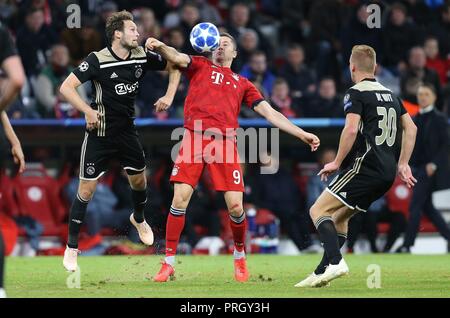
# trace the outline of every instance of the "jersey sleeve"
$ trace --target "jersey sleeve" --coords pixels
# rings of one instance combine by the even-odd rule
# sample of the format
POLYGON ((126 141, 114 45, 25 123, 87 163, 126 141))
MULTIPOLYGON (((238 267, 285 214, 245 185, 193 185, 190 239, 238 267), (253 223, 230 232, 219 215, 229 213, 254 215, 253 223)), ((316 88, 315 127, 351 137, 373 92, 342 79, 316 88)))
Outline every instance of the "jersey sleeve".
POLYGON ((8 57, 12 56, 17 55, 17 51, 14 46, 13 41, 8 31, 4 28, 0 26, 0 66, 8 57))
POLYGON ((247 80, 246 81, 246 89, 244 93, 244 97, 243 101, 248 107, 252 109, 256 106, 262 101, 265 100, 261 93, 256 87, 254 84, 247 80))
POLYGON ((190 57, 189 55, 190 61, 187 67, 181 70, 186 74, 186 76, 190 79, 202 66, 207 65, 211 62, 206 58, 207 57, 190 55, 190 57))
POLYGON ((100 68, 98 59, 94 53, 90 53, 84 61, 75 69, 74 69, 72 73, 79 79, 81 83, 98 78, 99 74, 99 70, 100 68))
POLYGON ((406 109, 403 104, 402 100, 398 97, 397 98, 399 103, 400 109, 400 116, 402 116, 406 113, 407 113, 406 109))
POLYGON ((359 96, 359 92, 353 89, 349 89, 346 93, 344 97, 343 104, 344 102, 344 111, 346 115, 349 113, 353 113, 361 115, 363 111, 363 104, 360 99, 359 96))
POLYGON ((163 70, 166 68, 167 62, 161 55, 155 52, 149 50, 146 52, 147 60, 146 66, 148 70, 152 70, 159 71, 163 70))

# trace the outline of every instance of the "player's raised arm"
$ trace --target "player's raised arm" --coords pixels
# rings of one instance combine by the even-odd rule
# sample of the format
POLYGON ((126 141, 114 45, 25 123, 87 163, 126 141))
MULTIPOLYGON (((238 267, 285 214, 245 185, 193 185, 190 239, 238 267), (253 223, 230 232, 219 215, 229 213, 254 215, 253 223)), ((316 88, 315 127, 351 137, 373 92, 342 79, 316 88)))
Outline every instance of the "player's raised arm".
POLYGON ((186 54, 178 52, 175 48, 168 46, 162 42, 154 38, 148 38, 145 44, 145 47, 150 50, 153 50, 159 53, 165 59, 175 65, 182 68, 186 68, 189 64, 191 60, 189 56, 186 54))
POLYGON ((266 118, 271 124, 292 135, 300 139, 311 147, 311 151, 316 151, 320 144, 319 138, 315 135, 307 132, 293 124, 293 123, 282 114, 271 107, 271 106, 268 102, 263 100, 254 107, 254 110, 262 116, 266 118))
POLYGON ((333 173, 338 170, 342 163, 351 150, 354 144, 357 137, 359 125, 361 118, 360 114, 354 113, 347 113, 346 118, 345 125, 342 131, 339 144, 338 152, 334 161, 327 164, 324 167, 319 173, 321 179, 326 181, 329 175, 333 173))
POLYGON ((413 187, 417 181, 413 176, 409 165, 409 161, 411 157, 414 147, 416 138, 417 128, 413 121, 407 112, 400 117, 401 121, 401 125, 403 129, 401 151, 398 163, 398 172, 401 179, 405 182, 408 187, 413 187))
POLYGON ((178 88, 179 83, 181 78, 181 72, 172 62, 167 62, 166 69, 169 73, 169 81, 166 93, 163 97, 159 98, 157 102, 153 105, 156 107, 156 111, 158 112, 167 110, 171 105, 173 101, 178 88))

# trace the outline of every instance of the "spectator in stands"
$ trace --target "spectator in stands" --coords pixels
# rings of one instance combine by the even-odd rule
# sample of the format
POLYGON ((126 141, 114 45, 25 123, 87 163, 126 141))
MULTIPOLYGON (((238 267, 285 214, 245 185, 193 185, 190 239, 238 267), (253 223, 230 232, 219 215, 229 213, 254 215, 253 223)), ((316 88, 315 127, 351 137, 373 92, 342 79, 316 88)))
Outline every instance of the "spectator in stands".
POLYGON ((243 65, 249 63, 251 55, 259 49, 259 38, 257 32, 252 29, 246 29, 240 36, 237 41, 238 41, 238 54, 232 65, 232 70, 238 73, 242 70, 243 65))
POLYGON ((281 67, 278 75, 286 79, 288 83, 291 90, 291 97, 297 100, 303 97, 307 97, 315 93, 316 89, 315 82, 315 77, 312 71, 304 64, 305 58, 305 53, 303 47, 297 44, 293 44, 288 47, 287 54, 287 63, 281 67))
POLYGON ((343 118, 345 117, 343 108, 343 104, 340 99, 337 95, 336 86, 334 79, 330 77, 325 77, 320 81, 317 95, 309 99, 309 102, 305 103, 301 108, 301 113, 302 111, 304 117, 311 117, 324 118, 328 117, 335 118, 343 118))
POLYGON ((70 55, 71 65, 78 66, 85 57, 90 53, 94 51, 99 51, 102 47, 102 37, 100 33, 95 29, 95 21, 93 17, 83 16, 81 19, 81 28, 67 28, 61 32, 61 40, 67 47, 69 51, 70 55))
POLYGON ((385 52, 383 64, 396 74, 402 71, 406 68, 407 55, 406 54, 413 46, 421 43, 420 35, 417 28, 409 19, 406 7, 402 4, 397 2, 392 5, 388 23, 383 30, 382 41, 383 39, 383 52, 385 52))
POLYGON ((389 223, 389 230, 387 234, 386 242, 384 246, 381 250, 384 253, 388 253, 396 241, 406 228, 406 219, 403 213, 390 210, 387 205, 385 197, 382 197, 374 202, 373 202, 366 213, 359 213, 352 218, 349 223, 348 239, 347 243, 348 251, 353 253, 354 245, 361 231, 365 232, 370 245, 371 251, 373 253, 378 253, 379 251, 376 242, 377 242, 378 232, 377 223, 389 223))
POLYGON ((442 236, 450 243, 450 230, 441 214, 434 206, 432 200, 432 192, 438 190, 447 188, 448 184, 447 169, 448 171, 448 147, 449 143, 447 117, 435 110, 436 94, 435 88, 429 84, 422 84, 419 88, 417 95, 420 110, 419 114, 415 116, 414 121, 417 127, 417 134, 415 146, 410 163, 413 170, 413 174, 418 181, 414 188, 410 206, 410 214, 404 240, 403 246, 398 249, 398 252, 410 252, 410 249, 414 244, 423 212, 436 227, 442 236))
POLYGON ((377 64, 375 71, 376 80, 384 86, 390 89, 395 95, 400 96, 401 92, 400 87, 400 78, 396 76, 387 68, 380 64, 377 64))
POLYGON ((176 28, 169 29, 167 33, 167 39, 168 45, 170 45, 179 51, 180 51, 184 52, 184 48, 187 43, 184 33, 182 29, 178 27, 174 27, 176 28))
POLYGON ((432 84, 435 88, 437 94, 438 100, 440 96, 440 83, 438 74, 434 71, 426 67, 426 57, 424 49, 422 47, 416 46, 411 49, 409 54, 408 67, 406 71, 402 74, 400 82, 401 88, 402 98, 417 105, 417 92, 418 86, 422 83, 428 83, 432 84))
POLYGON ((308 7, 312 1, 285 0, 281 0, 281 20, 282 26, 281 31, 282 41, 289 43, 300 43, 304 42, 305 38, 310 30, 309 25, 307 20, 308 16, 308 7))
MULTIPOLYGON (((367 3, 360 3, 356 8, 356 10, 350 21, 342 30, 341 36, 343 59, 345 62, 349 60, 353 46, 364 44, 373 47, 377 53, 377 60, 382 60, 383 49, 382 48, 382 32, 381 28, 368 28, 367 23, 371 11, 367 11, 367 3)), ((348 69, 346 62, 344 67, 348 69)))
MULTIPOLYGON (((316 174, 329 162, 332 162, 335 158, 337 153, 334 149, 328 148, 323 148, 318 154, 318 169, 308 178, 306 196, 307 201, 306 203, 307 211, 309 211, 311 207, 315 202, 320 195, 325 189, 328 185, 320 179, 322 178, 316 174)), ((329 179, 332 180, 332 178, 329 179)))
MULTIPOLYGON (((42 118, 72 118, 79 117, 78 111, 70 105, 60 93, 59 88, 61 84, 70 73, 72 68, 69 65, 69 55, 67 47, 58 43, 51 48, 49 64, 44 68, 37 78, 34 88, 37 101, 37 109, 42 118)), ((87 100, 83 86, 79 86, 78 91, 85 101, 87 100)))
POLYGON ((31 8, 26 14, 25 23, 19 30, 17 34, 17 47, 27 76, 37 76, 45 65, 47 61, 46 58, 46 52, 58 40, 57 35, 53 30, 44 24, 44 12, 40 9, 31 8))
POLYGON ((116 3, 113 1, 108 0, 108 1, 103 2, 100 7, 99 15, 99 19, 97 22, 96 29, 99 33, 101 35, 102 43, 101 47, 106 47, 107 45, 111 45, 111 43, 108 43, 106 32, 105 27, 106 29, 106 22, 109 17, 114 13, 118 11, 118 7, 116 3))
POLYGON ((240 73, 240 74, 248 79, 253 82, 259 83, 262 87, 264 91, 264 96, 269 96, 272 92, 273 85, 275 81, 275 76, 268 68, 266 54, 262 51, 255 51, 251 56, 249 64, 244 65, 240 73))
POLYGON ((412 0, 402 1, 402 2, 407 8, 407 12, 409 12, 410 19, 419 27, 422 28, 427 26, 433 21, 439 20, 439 7, 441 7, 446 0, 428 1, 412 0))
POLYGON ((229 20, 226 26, 227 31, 236 39, 239 39, 242 34, 248 29, 253 29, 258 35, 260 47, 263 52, 271 58, 271 53, 271 49, 270 45, 265 37, 252 22, 250 18, 250 10, 249 5, 243 2, 239 1, 231 6, 229 16, 229 20))
POLYGON ((24 20, 24 16, 26 15, 28 10, 33 9, 40 9, 44 14, 44 24, 53 30, 58 34, 66 25, 66 21, 67 13, 66 11, 67 5, 64 1, 54 0, 23 0, 19 1, 10 1, 16 3, 19 7, 18 17, 20 22, 19 25, 24 20))
MULTIPOLYGON (((190 33, 193 27, 197 24, 201 22, 200 17, 200 13, 199 9, 195 4, 191 2, 186 2, 188 3, 184 4, 181 10, 181 19, 179 25, 184 34, 184 39, 189 39, 190 33)), ((184 49, 185 49, 185 53, 190 54, 198 54, 193 49, 191 45, 187 45, 184 49)))
POLYGON ((448 56, 450 53, 450 1, 446 1, 439 9, 440 15, 440 19, 435 19, 432 23, 429 29, 428 33, 433 35, 437 37, 439 41, 439 47, 441 48, 441 52, 442 56, 448 56))
POLYGON ((257 176, 256 187, 256 207, 267 209, 279 218, 281 227, 287 231, 289 237, 301 252, 318 252, 317 246, 313 244, 310 231, 310 223, 309 216, 306 210, 301 209, 300 194, 299 190, 291 174, 284 168, 279 166, 279 160, 269 153, 264 153, 260 156, 262 164, 266 170, 271 170, 272 173, 261 174, 257 176))
POLYGON ((343 24, 343 19, 345 15, 343 11, 344 7, 339 0, 319 0, 312 3, 309 14, 309 18, 311 26, 311 33, 308 38, 309 45, 313 46, 314 56, 315 67, 318 78, 329 76, 333 77, 336 81, 340 81, 343 67, 339 63, 339 53, 341 50, 340 35, 340 31, 343 24))
POLYGON ((444 59, 440 54, 439 47, 439 43, 436 37, 427 37, 424 44, 424 51, 426 55, 426 67, 431 70, 434 70, 438 75, 440 80, 440 84, 444 87, 447 83, 450 75, 450 57, 444 59))
POLYGON ((155 17, 154 11, 149 8, 141 8, 137 13, 138 17, 136 23, 138 29, 139 37, 138 42, 142 45, 144 45, 147 38, 152 37, 159 39, 161 36, 161 28, 158 22, 155 17))
POLYGON ((293 101, 289 94, 289 86, 286 80, 282 78, 277 78, 274 83, 273 89, 271 97, 270 102, 273 108, 280 112, 285 116, 291 118, 298 117, 293 101))
POLYGON ((212 23, 216 25, 221 25, 223 21, 221 16, 216 6, 209 4, 207 0, 194 0, 193 2, 198 8, 200 13, 201 21, 207 21, 212 23))

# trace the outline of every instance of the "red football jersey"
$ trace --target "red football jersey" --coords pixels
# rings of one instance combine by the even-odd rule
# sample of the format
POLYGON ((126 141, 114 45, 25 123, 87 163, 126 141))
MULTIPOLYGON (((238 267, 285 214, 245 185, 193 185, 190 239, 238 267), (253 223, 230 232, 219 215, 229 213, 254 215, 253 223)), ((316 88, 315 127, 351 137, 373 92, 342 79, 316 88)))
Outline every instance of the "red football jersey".
POLYGON ((238 116, 240 112, 241 103, 245 103, 249 107, 254 107, 264 99, 256 87, 247 79, 235 73, 229 68, 216 65, 206 58, 201 56, 191 56, 191 62, 184 72, 190 81, 189 88, 184 107, 184 118, 185 122, 184 127, 194 131, 194 121, 201 120, 202 128, 203 131, 210 128, 217 128, 224 134, 227 128, 238 128, 238 116))

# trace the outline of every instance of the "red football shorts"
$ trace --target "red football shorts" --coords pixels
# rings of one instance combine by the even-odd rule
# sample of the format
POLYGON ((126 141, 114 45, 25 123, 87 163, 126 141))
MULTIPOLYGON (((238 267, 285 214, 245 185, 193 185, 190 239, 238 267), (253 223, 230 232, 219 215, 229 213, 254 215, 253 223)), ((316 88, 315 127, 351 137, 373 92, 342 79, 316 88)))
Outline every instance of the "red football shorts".
POLYGON ((170 180, 172 183, 176 182, 188 184, 195 188, 202 174, 205 165, 211 177, 214 187, 216 191, 235 191, 244 192, 244 187, 238 151, 237 146, 236 137, 227 137, 220 135, 205 134, 200 132, 196 132, 186 129, 183 138, 179 152, 173 168, 170 180))

